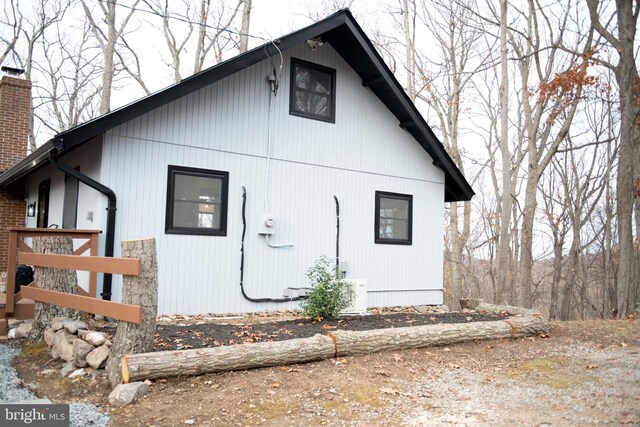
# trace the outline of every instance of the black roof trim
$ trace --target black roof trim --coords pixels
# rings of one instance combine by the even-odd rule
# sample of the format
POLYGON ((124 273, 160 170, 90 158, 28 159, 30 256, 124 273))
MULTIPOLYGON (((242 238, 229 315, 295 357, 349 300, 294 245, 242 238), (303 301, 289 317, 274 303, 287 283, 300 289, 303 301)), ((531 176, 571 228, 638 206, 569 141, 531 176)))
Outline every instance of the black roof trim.
MULTIPOLYGON (((323 41, 328 42, 360 76, 364 86, 371 89, 412 135, 445 173, 445 201, 461 201, 470 200, 474 193, 471 187, 398 82, 348 9, 344 9, 316 23, 202 71, 169 87, 56 135, 53 140, 62 141, 61 155, 91 140, 104 132, 202 88, 265 59, 266 55, 274 55, 279 50, 284 51, 309 39, 321 37, 323 41)), ((5 185, 27 175, 48 162, 48 153, 53 148, 52 141, 49 141, 0 176, 0 185, 5 185)))

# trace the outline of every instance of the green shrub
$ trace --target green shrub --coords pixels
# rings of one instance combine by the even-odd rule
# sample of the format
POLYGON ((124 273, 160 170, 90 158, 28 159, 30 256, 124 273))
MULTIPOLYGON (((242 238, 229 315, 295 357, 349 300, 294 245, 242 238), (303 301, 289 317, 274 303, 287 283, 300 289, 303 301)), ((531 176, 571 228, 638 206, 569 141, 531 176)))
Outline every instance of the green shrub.
POLYGON ((354 295, 352 289, 342 278, 342 274, 332 261, 325 256, 321 256, 307 272, 307 276, 313 286, 307 298, 301 304, 303 315, 312 319, 338 319, 341 315, 341 311, 350 306, 354 295))

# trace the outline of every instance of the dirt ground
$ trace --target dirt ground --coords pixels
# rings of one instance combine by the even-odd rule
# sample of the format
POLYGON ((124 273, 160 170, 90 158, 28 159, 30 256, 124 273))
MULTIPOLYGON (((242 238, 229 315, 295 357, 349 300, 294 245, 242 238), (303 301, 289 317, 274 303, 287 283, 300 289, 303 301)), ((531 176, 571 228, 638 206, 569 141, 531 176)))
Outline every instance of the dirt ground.
POLYGON ((640 320, 554 322, 550 336, 473 342, 448 346, 328 360, 306 364, 154 381, 148 394, 135 403, 122 408, 111 408, 108 403, 109 386, 103 376, 69 379, 41 372, 48 368, 59 368, 61 363, 51 361, 43 347, 26 347, 15 366, 24 382, 37 384, 36 394, 50 398, 55 403, 82 402, 94 403, 110 413, 112 426, 174 426, 187 425, 210 426, 405 426, 448 425, 549 426, 640 425, 640 320))

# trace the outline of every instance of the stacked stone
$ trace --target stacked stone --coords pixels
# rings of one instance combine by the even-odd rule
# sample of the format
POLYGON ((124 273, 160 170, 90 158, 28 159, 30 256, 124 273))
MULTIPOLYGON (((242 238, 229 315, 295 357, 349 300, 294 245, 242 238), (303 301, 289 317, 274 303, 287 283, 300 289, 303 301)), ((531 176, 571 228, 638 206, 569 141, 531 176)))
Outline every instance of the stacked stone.
POLYGON ((104 368, 108 358, 111 344, 105 333, 89 330, 87 323, 83 321, 57 317, 52 319, 50 326, 44 331, 44 338, 49 348, 51 355, 55 360, 61 359, 67 362, 60 371, 62 376, 68 376, 79 368, 90 367, 94 369, 104 368))

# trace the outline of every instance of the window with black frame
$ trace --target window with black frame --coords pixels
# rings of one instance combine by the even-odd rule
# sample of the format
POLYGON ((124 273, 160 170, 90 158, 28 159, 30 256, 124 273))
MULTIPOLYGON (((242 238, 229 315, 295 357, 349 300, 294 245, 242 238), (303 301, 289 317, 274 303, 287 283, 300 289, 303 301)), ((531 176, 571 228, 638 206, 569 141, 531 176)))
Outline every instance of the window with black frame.
POLYGON ((291 62, 292 65, 290 101, 290 114, 299 116, 328 122, 335 123, 335 70, 327 67, 293 58, 291 62))
POLYGON ((412 245, 412 195, 378 191, 375 194, 375 243, 387 244, 412 245))
POLYGON ((228 180, 228 172, 183 167, 170 165, 168 171, 168 183, 165 233, 172 234, 214 235, 226 236, 227 214, 228 180))

